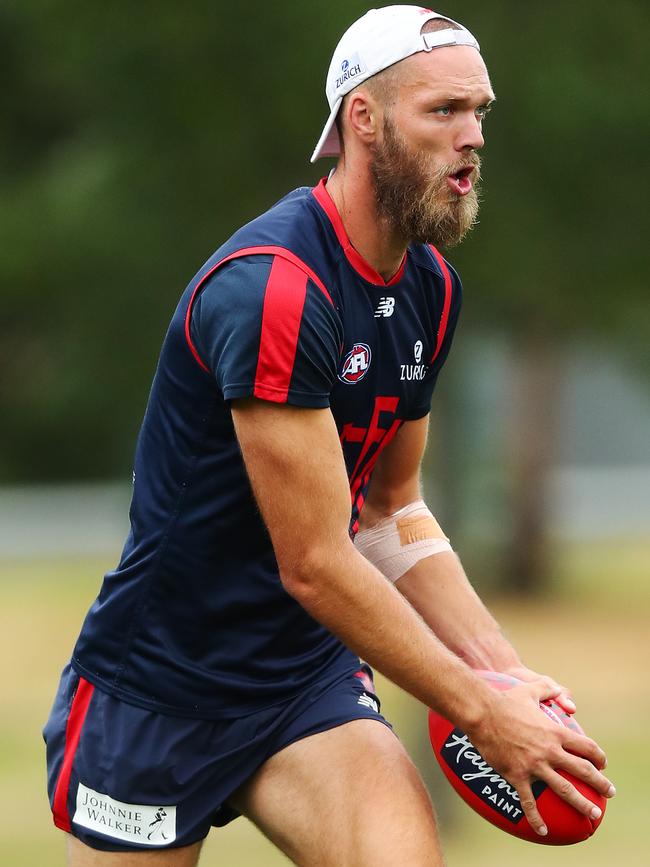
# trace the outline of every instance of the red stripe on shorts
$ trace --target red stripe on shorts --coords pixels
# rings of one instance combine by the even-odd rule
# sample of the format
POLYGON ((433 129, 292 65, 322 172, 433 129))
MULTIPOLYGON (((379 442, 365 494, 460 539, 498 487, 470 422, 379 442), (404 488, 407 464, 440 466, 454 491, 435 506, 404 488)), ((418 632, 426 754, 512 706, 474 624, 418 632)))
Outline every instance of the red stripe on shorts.
POLYGON ((72 767, 80 737, 82 728, 94 690, 94 686, 81 677, 73 700, 67 724, 64 757, 62 766, 55 792, 53 806, 53 818, 56 826, 67 832, 71 832, 71 821, 67 805, 72 767))
POLYGON ((292 263, 278 256, 274 258, 265 291, 260 342, 254 389, 254 397, 282 403, 286 402, 295 360, 301 322, 307 291, 307 274, 292 263))

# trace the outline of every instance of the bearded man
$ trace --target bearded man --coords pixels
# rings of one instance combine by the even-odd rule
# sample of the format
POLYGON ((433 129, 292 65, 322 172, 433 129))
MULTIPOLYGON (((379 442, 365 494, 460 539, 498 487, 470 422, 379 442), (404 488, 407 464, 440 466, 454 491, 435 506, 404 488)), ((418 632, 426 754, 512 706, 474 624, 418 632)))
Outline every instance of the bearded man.
POLYGON ((541 836, 546 833, 531 791, 531 780, 542 779, 580 812, 596 815, 599 811, 557 772, 564 769, 608 796, 614 789, 602 773, 605 755, 593 741, 545 719, 537 702, 553 697, 569 712, 576 709, 566 689, 526 668, 474 592, 439 525, 421 498, 419 474, 434 384, 450 348, 460 306, 461 281, 437 248, 459 242, 475 221, 482 124, 494 97, 477 41, 463 26, 419 6, 392 6, 367 13, 346 31, 334 53, 325 88, 332 111, 313 157, 339 156, 335 171, 314 188, 297 189, 233 236, 209 259, 184 292, 164 342, 137 448, 130 533, 118 568, 108 575, 87 616, 45 730, 49 763, 49 790, 56 824, 69 833, 70 865, 195 865, 208 830, 243 814, 300 865, 441 865, 442 859, 432 805, 414 766, 381 714, 368 663, 466 731, 489 763, 517 788, 526 817, 541 836), (472 671, 480 667, 514 673, 527 683, 497 695, 472 671))

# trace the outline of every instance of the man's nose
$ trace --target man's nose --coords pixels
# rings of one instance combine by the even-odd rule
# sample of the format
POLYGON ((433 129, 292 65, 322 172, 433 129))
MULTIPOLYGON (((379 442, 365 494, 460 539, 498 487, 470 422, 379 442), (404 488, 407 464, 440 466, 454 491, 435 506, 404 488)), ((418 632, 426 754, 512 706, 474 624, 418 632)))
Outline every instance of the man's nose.
POLYGON ((468 112, 463 118, 457 134, 455 145, 457 151, 470 150, 478 150, 484 146, 484 140, 481 121, 473 112, 468 112))

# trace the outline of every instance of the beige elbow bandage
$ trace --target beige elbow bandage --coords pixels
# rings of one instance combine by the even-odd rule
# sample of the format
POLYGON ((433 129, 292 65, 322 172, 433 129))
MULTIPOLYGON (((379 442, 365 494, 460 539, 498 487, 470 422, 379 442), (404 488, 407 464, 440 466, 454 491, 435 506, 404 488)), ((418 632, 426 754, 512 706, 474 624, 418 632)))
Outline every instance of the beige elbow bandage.
POLYGON ((355 546, 364 557, 368 560, 389 580, 394 583, 420 560, 443 551, 452 551, 450 543, 435 518, 429 510, 423 500, 418 500, 406 506, 368 529, 358 532, 354 541, 355 546))

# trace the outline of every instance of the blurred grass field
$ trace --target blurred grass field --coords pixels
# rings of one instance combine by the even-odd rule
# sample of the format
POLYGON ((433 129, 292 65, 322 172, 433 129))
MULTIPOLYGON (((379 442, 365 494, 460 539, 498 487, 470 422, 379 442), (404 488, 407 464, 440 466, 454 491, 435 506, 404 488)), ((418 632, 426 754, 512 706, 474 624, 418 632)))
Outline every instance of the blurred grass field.
MULTIPOLYGON (((553 851, 553 865, 579 867, 649 867, 648 843, 641 840, 649 806, 650 751, 646 742, 650 712, 650 584, 649 580, 650 544, 565 545, 559 553, 554 591, 542 601, 491 600, 491 607, 529 666, 545 671, 571 686, 578 703, 578 718, 609 754, 609 774, 619 789, 596 836, 586 843, 553 851)), ((67 659, 87 607, 96 594, 102 572, 113 564, 107 559, 78 559, 62 561, 0 561, 0 605, 3 615, 0 651, 4 691, 0 721, 0 863, 5 867, 64 867, 62 835, 52 827, 45 791, 44 752, 40 730, 46 718, 61 669, 67 659)), ((548 864, 548 848, 524 843, 495 830, 465 807, 434 777, 434 799, 442 798, 441 825, 449 867, 534 867, 548 864)), ((223 830, 213 830, 203 851, 202 866, 270 867, 289 863, 242 818, 223 830)), ((434 759, 427 749, 424 709, 391 685, 380 682, 383 710, 414 754, 426 763, 434 759)))

